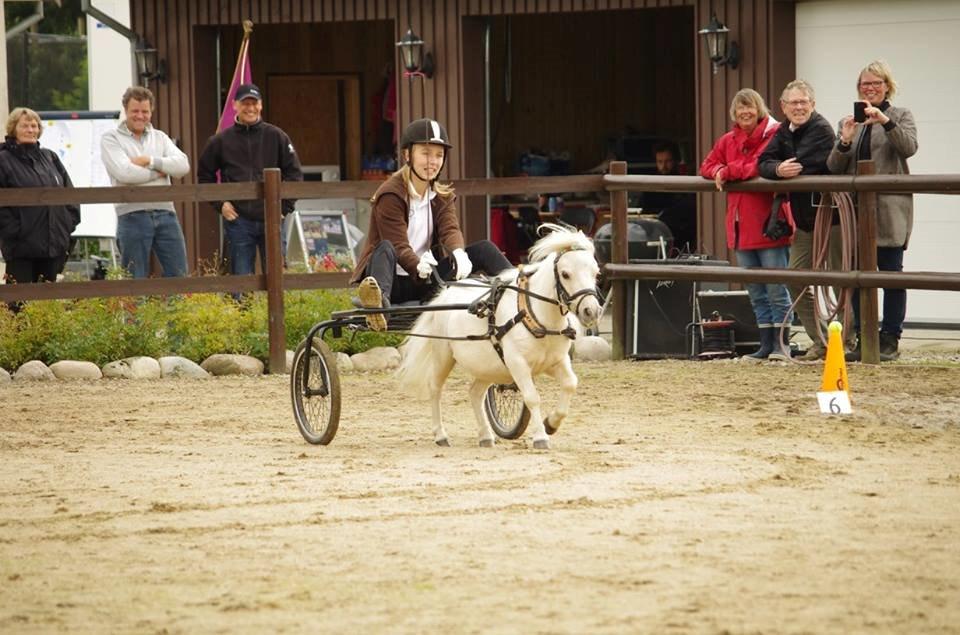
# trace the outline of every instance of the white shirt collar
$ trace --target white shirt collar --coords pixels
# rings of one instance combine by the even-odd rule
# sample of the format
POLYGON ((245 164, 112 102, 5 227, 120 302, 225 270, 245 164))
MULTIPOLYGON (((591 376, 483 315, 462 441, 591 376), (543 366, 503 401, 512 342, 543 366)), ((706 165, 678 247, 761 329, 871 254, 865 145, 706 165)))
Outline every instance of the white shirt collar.
POLYGON ((425 194, 425 197, 423 197, 418 194, 415 189, 412 182, 409 185, 409 193, 411 198, 411 202, 423 203, 426 196, 426 201, 431 201, 435 198, 436 194, 432 187, 428 187, 425 194))

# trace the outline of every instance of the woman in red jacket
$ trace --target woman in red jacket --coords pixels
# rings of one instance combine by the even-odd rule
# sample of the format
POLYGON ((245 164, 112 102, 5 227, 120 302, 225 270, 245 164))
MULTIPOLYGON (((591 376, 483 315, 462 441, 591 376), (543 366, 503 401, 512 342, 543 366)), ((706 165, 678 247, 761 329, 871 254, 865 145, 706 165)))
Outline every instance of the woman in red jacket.
MULTIPOLYGON (((771 117, 761 96, 751 88, 739 90, 732 100, 730 115, 734 123, 733 128, 719 139, 701 164, 700 171, 703 177, 714 180, 719 191, 726 182, 747 180, 758 176, 757 159, 780 125, 771 117)), ((789 246, 794 227, 788 204, 784 203, 778 210, 778 216, 782 221, 779 232, 774 232, 772 237, 765 233, 774 199, 773 193, 747 192, 727 192, 726 228, 728 248, 734 249, 738 264, 744 267, 787 268, 789 260, 789 246)), ((777 283, 766 284, 752 283, 746 286, 761 334, 761 347, 748 357, 757 360, 769 358, 785 359, 781 353, 780 341, 776 334, 790 311, 791 301, 786 285, 777 283)), ((787 328, 784 340, 790 334, 787 328)))

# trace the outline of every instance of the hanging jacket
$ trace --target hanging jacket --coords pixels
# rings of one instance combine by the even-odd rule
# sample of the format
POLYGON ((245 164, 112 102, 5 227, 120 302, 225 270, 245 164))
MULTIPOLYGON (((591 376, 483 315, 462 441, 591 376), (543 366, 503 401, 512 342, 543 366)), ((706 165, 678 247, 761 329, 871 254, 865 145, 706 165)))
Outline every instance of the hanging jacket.
MULTIPOLYGON (((53 258, 63 256, 70 250, 71 234, 80 222, 79 205, 15 206, 0 207, 0 249, 5 259, 53 258)), ((37 144, 18 144, 13 137, 7 137, 0 149, 0 188, 73 187, 70 178, 55 152, 41 147, 37 144)))
MULTIPOLYGON (((726 168, 725 181, 743 181, 759 176, 757 159, 777 132, 780 123, 768 115, 759 121, 755 129, 749 135, 735 123, 731 130, 719 138, 700 166, 700 173, 705 178, 714 179, 719 169, 726 168)), ((771 248, 790 244, 792 237, 785 237, 775 241, 764 236, 763 230, 771 209, 774 197, 773 193, 761 192, 741 192, 729 191, 727 195, 726 228, 727 246, 732 249, 747 250, 771 248)), ((792 227, 793 222, 788 203, 784 203, 779 211, 792 227)))

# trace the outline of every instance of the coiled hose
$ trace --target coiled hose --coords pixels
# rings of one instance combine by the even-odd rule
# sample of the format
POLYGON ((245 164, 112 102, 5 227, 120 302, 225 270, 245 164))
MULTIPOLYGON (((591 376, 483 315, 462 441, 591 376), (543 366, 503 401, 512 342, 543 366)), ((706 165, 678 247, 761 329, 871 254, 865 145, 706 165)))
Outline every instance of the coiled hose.
MULTIPOLYGON (((830 270, 830 246, 833 210, 836 209, 839 219, 841 246, 841 257, 839 271, 854 271, 857 266, 857 221, 854 203, 850 193, 844 192, 821 193, 814 226, 811 270, 830 270)), ((823 325, 835 319, 843 311, 843 333, 849 333, 853 321, 852 294, 858 290, 851 288, 839 288, 811 285, 804 288, 803 293, 812 292, 813 298, 816 332, 822 344, 826 346, 827 336, 823 325)), ((802 294, 794 299, 784 321, 780 326, 779 347, 783 348, 783 331, 790 328, 790 321, 802 294)), ((792 360, 789 350, 780 350, 785 357, 792 360)))

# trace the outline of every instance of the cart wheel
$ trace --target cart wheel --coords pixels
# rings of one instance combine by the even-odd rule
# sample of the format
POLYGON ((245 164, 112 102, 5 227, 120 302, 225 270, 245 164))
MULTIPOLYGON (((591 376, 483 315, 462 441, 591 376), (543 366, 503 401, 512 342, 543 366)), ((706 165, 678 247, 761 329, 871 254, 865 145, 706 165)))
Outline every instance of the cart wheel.
POLYGON ((309 378, 307 374, 306 340, 299 345, 295 353, 291 373, 291 393, 294 415, 300 432, 309 443, 325 445, 330 443, 338 430, 340 411, 340 390, 338 370, 336 358, 326 343, 315 337, 309 359, 309 378))
POLYGON ((521 394, 515 385, 493 385, 488 388, 484 400, 484 408, 495 434, 504 439, 512 440, 520 438, 526 430, 530 417, 530 413, 523 401, 521 394))

